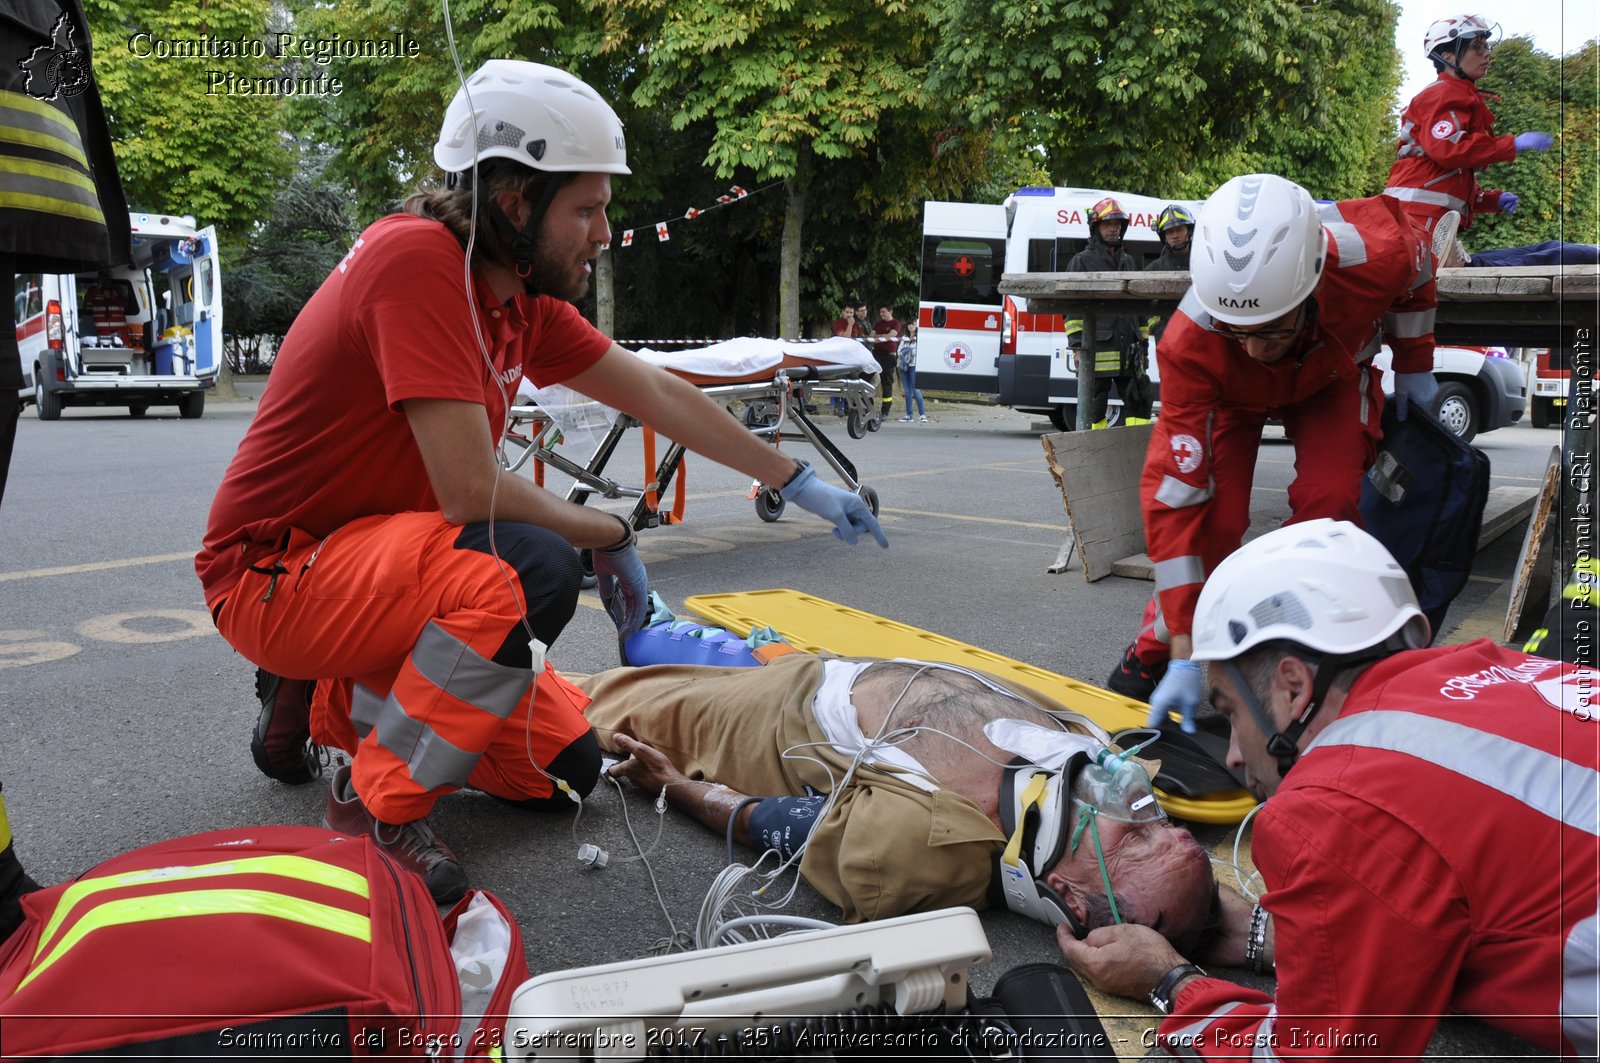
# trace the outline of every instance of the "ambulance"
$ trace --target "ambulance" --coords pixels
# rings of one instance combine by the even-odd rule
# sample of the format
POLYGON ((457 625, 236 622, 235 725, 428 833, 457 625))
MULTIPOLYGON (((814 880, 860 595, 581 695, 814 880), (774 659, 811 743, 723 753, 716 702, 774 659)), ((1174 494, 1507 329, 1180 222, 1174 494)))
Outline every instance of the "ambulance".
POLYGON ((133 265, 80 274, 19 273, 14 280, 14 319, 26 392, 41 420, 57 420, 68 406, 125 407, 133 418, 143 416, 151 406, 176 405, 182 418, 201 417, 207 391, 214 387, 222 358, 223 321, 220 264, 214 227, 198 228, 192 216, 131 213, 133 265))
MULTIPOLYGON (((999 204, 925 202, 920 290, 917 383, 923 389, 981 393, 997 396, 997 402, 1026 412, 1045 414, 1060 431, 1076 426, 1077 363, 1066 342, 1064 315, 1030 312, 1026 299, 1002 295, 998 287, 1003 273, 1062 273, 1074 255, 1088 244, 1088 208, 1109 194, 1130 215, 1123 245, 1141 269, 1160 254, 1160 241, 1154 227, 1162 208, 1174 202, 1196 213, 1201 201, 1160 199, 1106 190, 1024 187, 999 204)), ((1115 424, 1120 415, 1121 400, 1114 391, 1107 420, 1115 424)), ((1151 343, 1150 376, 1160 381, 1151 343)), ((1138 304, 1129 310, 1144 318, 1148 308, 1138 304)))

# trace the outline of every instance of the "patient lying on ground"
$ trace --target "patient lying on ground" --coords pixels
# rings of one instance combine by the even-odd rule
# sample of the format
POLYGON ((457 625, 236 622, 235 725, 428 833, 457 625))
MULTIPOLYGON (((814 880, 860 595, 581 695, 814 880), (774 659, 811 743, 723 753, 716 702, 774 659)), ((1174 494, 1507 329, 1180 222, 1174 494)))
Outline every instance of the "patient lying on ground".
POLYGON ((1005 906, 1080 933, 1119 921, 1147 924, 1194 952, 1215 921, 1218 899, 1207 856, 1193 837, 1160 814, 1142 766, 1107 752, 1107 737, 1093 722, 1034 692, 994 677, 938 663, 825 659, 794 652, 758 668, 714 668, 678 665, 615 669, 577 682, 593 700, 586 713, 604 748, 626 758, 611 771, 666 798, 710 827, 749 845, 792 853, 804 846, 799 870, 853 922, 954 905, 1005 906))

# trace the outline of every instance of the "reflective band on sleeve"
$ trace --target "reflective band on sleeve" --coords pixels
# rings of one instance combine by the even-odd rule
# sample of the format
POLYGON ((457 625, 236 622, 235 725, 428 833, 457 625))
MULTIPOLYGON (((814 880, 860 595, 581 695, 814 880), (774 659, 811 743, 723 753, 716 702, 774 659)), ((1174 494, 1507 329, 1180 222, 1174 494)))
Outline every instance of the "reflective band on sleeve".
POLYGON ((89 165, 77 127, 69 114, 35 98, 19 93, 0 89, 0 140, 42 148, 64 156, 87 169, 89 165))
POLYGON ((1600 915, 1592 915, 1577 924, 1569 934, 1563 950, 1562 1030, 1579 1058, 1594 1059, 1600 1050, 1600 1021, 1596 1014, 1596 1002, 1600 997, 1600 915))
POLYGON ((291 854, 276 855, 227 860, 201 865, 161 867, 79 880, 63 891, 55 910, 40 936, 38 950, 42 952, 62 923, 81 901, 103 891, 143 885, 154 882, 173 883, 232 875, 270 875, 317 884, 365 898, 370 894, 367 879, 359 873, 321 861, 291 854))
POLYGON ((1224 1005, 1207 1015, 1162 1037, 1163 1042, 1171 1042, 1163 1045, 1168 1051, 1181 1057, 1194 1058, 1201 1058, 1200 1054, 1194 1050, 1194 1046, 1203 1042, 1206 1029, 1215 1022, 1245 1005, 1241 1002, 1235 1001, 1224 1005))
POLYGON ((70 951, 76 944, 95 931, 124 925, 176 918, 213 915, 255 915, 282 920, 369 942, 372 936, 369 917, 328 905, 260 890, 202 890, 112 900, 98 906, 78 920, 49 954, 35 964, 18 986, 18 992, 70 951))
POLYGON ((1571 828, 1600 837, 1600 773, 1516 741, 1443 720, 1414 713, 1374 710, 1339 719, 1327 727, 1306 749, 1344 745, 1387 750, 1407 754, 1488 786, 1571 828))
POLYGON ((1385 314, 1383 328, 1386 335, 1395 338, 1416 338, 1432 333, 1434 329, 1436 311, 1431 308, 1426 310, 1406 312, 1390 312, 1385 314))
POLYGON ((104 223, 95 186, 85 173, 66 166, 20 159, 12 156, 0 155, 0 207, 46 213, 104 223))
POLYGON ((12 834, 2 792, 0 792, 0 852, 12 844, 12 834))
POLYGON ((1213 493, 1210 483, 1202 487, 1189 484, 1175 477, 1169 475, 1164 478, 1154 497, 1156 501, 1175 509, 1199 504, 1208 501, 1213 493))
POLYGON ((1205 576, 1203 561, 1198 555, 1188 555, 1155 562, 1153 566, 1155 584, 1158 591, 1170 590, 1174 588, 1204 582, 1205 576))
POLYGON ((1342 220, 1328 220, 1331 206, 1323 209, 1323 224, 1329 233, 1330 241, 1337 250, 1338 264, 1341 268, 1358 266, 1368 261, 1368 253, 1364 240, 1354 225, 1342 220))
POLYGON ((1384 194, 1402 201, 1441 206, 1447 209, 1464 210, 1466 203, 1460 198, 1443 193, 1429 190, 1403 187, 1389 187, 1384 190, 1384 194))

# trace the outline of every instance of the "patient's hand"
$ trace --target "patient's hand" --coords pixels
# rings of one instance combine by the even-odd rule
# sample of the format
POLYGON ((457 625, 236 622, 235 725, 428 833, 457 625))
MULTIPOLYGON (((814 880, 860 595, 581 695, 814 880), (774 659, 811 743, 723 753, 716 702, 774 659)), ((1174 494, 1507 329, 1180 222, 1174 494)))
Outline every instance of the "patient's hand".
POLYGON ((624 734, 616 734, 614 740, 619 751, 626 754, 627 758, 609 769, 610 776, 626 778, 636 786, 648 792, 658 793, 671 784, 690 781, 677 769, 666 756, 651 746, 624 734))

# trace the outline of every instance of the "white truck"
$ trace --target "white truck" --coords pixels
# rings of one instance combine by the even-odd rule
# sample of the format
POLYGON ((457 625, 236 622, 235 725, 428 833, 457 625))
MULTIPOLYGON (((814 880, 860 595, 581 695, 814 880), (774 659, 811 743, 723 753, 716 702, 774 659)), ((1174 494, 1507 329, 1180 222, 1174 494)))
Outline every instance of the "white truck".
MULTIPOLYGON (((1059 273, 1088 241, 1087 210, 1103 197, 1114 197, 1131 218, 1123 243, 1140 268, 1159 254, 1160 244, 1154 226, 1161 209, 1173 201, 1198 213, 1201 201, 1174 201, 1095 189, 1026 187, 999 204, 925 202, 921 271, 917 381, 923 389, 987 394, 1020 411, 1047 415, 1058 430, 1073 430, 1076 420, 1077 364, 1066 343, 1064 315, 1030 312, 1027 299, 1002 295, 998 287, 1003 273, 1059 273)), ((1517 422, 1524 414, 1525 398, 1520 369, 1497 349, 1441 346, 1435 350, 1433 371, 1441 386, 1433 413, 1463 439, 1517 422)), ((1159 397, 1160 371, 1152 343, 1148 369, 1159 397)), ((1114 424, 1120 419, 1121 400, 1113 394, 1107 419, 1114 424)), ((1391 391, 1386 348, 1377 362, 1391 391)), ((1146 316, 1146 304, 1130 304, 1129 312, 1146 316)))
POLYGON ((151 405, 176 405, 183 419, 202 416, 206 391, 214 387, 222 358, 223 321, 220 264, 214 227, 198 228, 192 216, 131 213, 133 265, 84 274, 19 274, 15 277, 14 318, 25 386, 41 420, 57 420, 67 406, 125 406, 133 417, 143 416, 151 405))

